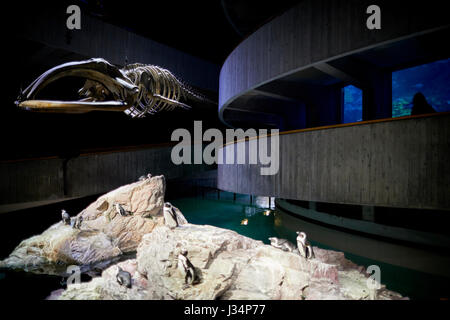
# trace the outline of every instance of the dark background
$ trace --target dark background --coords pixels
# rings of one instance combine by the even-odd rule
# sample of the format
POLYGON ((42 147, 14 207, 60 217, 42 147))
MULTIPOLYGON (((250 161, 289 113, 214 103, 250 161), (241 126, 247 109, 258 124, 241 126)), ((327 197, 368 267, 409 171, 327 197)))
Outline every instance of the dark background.
MULTIPOLYGON (((172 131, 177 128, 185 128, 192 129, 194 120, 202 120, 204 129, 210 127, 225 128, 218 118, 216 104, 190 102, 194 109, 164 112, 141 119, 133 119, 121 112, 93 112, 82 114, 64 114, 31 112, 18 109, 14 104, 21 88, 27 87, 31 81, 48 69, 63 62, 92 58, 75 55, 41 58, 38 53, 43 45, 16 37, 15 28, 27 23, 29 17, 39 11, 46 10, 55 3, 48 1, 17 1, 8 4, 8 9, 4 9, 2 22, 5 33, 3 67, 3 103, 0 118, 1 151, 0 160, 10 160, 49 156, 70 157, 87 151, 107 149, 116 149, 121 147, 165 143, 169 142, 172 131)), ((257 1, 219 0, 199 1, 107 1, 73 0, 62 3, 58 0, 58 6, 65 7, 73 3, 80 6, 82 15, 92 15, 104 21, 216 64, 220 67, 228 55, 246 36, 263 24, 300 1, 297 0, 257 1)), ((66 100, 77 98, 76 92, 84 82, 77 79, 64 79, 53 84, 39 97, 66 100)), ((218 93, 195 88, 212 100, 217 101, 218 93)), ((182 79, 186 75, 176 74, 182 79)))

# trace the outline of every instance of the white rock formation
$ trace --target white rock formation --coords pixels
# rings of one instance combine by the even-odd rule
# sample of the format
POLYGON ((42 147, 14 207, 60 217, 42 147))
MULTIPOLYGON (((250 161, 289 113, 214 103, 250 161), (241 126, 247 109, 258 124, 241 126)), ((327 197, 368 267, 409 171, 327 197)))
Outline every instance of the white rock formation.
POLYGON ((110 267, 102 273, 101 277, 94 278, 90 282, 77 284, 72 284, 68 286, 67 290, 58 290, 52 293, 47 299, 50 300, 131 300, 142 300, 147 298, 147 280, 137 272, 137 263, 135 259, 130 259, 110 267), (127 288, 118 284, 116 277, 118 270, 118 266, 132 275, 132 288, 127 288))
MULTIPOLYGON (((135 251, 144 234, 151 232, 156 225, 163 224, 162 209, 164 202, 165 183, 163 175, 148 179, 123 186, 100 197, 76 216, 83 218, 80 229, 76 229, 59 222, 55 224, 41 234, 22 241, 9 257, 0 262, 0 267, 4 268, 24 270, 37 273, 56 274, 64 274, 68 265, 79 265, 85 267, 103 267, 106 262, 111 262, 124 253, 135 251), (119 203, 132 214, 128 216, 122 216, 116 212, 114 203, 119 203)), ((59 216, 55 212, 55 217, 59 216)))
MULTIPOLYGON (((181 211, 174 207, 176 220, 164 222, 163 211, 165 185, 163 176, 146 179, 121 187, 100 197, 77 216, 84 218, 79 230, 58 222, 41 234, 23 241, 8 258, 0 263, 0 267, 49 274, 64 274, 68 265, 79 265, 88 269, 94 267, 103 270, 102 276, 85 283, 69 284, 67 290, 57 290, 50 295, 49 299, 89 299, 100 300, 123 299, 342 299, 369 299, 370 292, 367 287, 367 276, 363 267, 359 267, 345 258, 343 253, 314 247, 315 258, 307 260, 299 255, 297 251, 287 252, 228 230, 211 226, 188 224, 181 211), (177 268, 177 259, 181 249, 186 249, 188 258, 194 266, 199 282, 186 286, 183 273, 177 268), (116 278, 118 266, 132 275, 132 288, 127 288, 118 284, 116 278), (136 258, 118 262, 123 253, 137 251, 136 258), (117 202, 130 214, 125 216, 118 214, 114 208, 117 202)), ((402 299, 400 295, 383 287, 377 291, 377 299, 402 299)))
MULTIPOLYGON (((133 276, 133 289, 117 291, 114 276, 117 272, 117 266, 112 266, 104 272, 101 279, 95 279, 90 282, 71 286, 60 295, 60 299, 120 299, 121 294, 126 299, 284 299, 331 299, 335 300, 352 299, 369 299, 369 291, 366 284, 367 276, 362 268, 345 259, 344 254, 340 252, 325 250, 315 247, 316 259, 306 260, 297 253, 286 252, 238 234, 232 231, 211 226, 185 224, 174 229, 164 226, 158 226, 150 233, 144 236, 137 250, 137 258, 127 262, 134 267, 128 270, 133 276), (177 257, 181 248, 188 249, 188 257, 195 267, 199 277, 199 283, 185 287, 184 276, 177 268, 177 257)), ((382 287, 378 293, 378 299, 401 299, 400 295, 382 287)))

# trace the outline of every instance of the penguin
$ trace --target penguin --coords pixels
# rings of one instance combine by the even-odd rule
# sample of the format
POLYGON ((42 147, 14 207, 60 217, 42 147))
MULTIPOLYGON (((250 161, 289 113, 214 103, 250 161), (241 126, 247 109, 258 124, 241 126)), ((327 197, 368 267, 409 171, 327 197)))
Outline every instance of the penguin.
POLYGON ((63 209, 62 208, 61 214, 62 218, 62 222, 66 225, 70 225, 71 223, 71 219, 69 214, 63 209))
POLYGON ((127 216, 128 214, 126 210, 118 203, 116 203, 115 206, 116 212, 122 216, 127 216))
POLYGON ((76 229, 80 229, 82 221, 83 221, 83 217, 81 216, 77 217, 75 217, 71 219, 70 224, 72 228, 76 229))
POLYGON ((243 219, 240 224, 243 225, 248 225, 248 219, 243 219))
POLYGON ((79 229, 81 228, 81 225, 83 221, 83 217, 81 216, 80 215, 77 219, 76 224, 76 228, 79 229))
POLYGON ((298 250, 301 256, 302 256, 307 259, 315 258, 314 257, 314 253, 311 245, 307 239, 306 233, 297 231, 297 240, 298 250))
POLYGON ((118 272, 116 276, 117 281, 119 284, 128 288, 131 288, 132 286, 132 280, 131 275, 129 272, 125 271, 119 267, 118 268, 118 272))
POLYGON ((165 224, 171 228, 174 228, 178 226, 178 222, 176 213, 171 204, 172 203, 167 202, 165 204, 164 202, 163 212, 165 223, 165 224))
POLYGON ((178 267, 185 275, 185 284, 187 285, 191 285, 193 284, 196 277, 195 269, 194 267, 187 257, 188 252, 186 249, 182 249, 179 254, 178 257, 178 267))
POLYGON ((270 241, 272 246, 279 249, 284 250, 282 251, 292 252, 296 249, 294 244, 293 244, 289 241, 286 239, 281 239, 274 237, 270 237, 268 238, 270 241))
POLYGON ((153 176, 149 173, 147 175, 143 175, 139 177, 138 181, 143 181, 147 179, 149 179, 153 176))

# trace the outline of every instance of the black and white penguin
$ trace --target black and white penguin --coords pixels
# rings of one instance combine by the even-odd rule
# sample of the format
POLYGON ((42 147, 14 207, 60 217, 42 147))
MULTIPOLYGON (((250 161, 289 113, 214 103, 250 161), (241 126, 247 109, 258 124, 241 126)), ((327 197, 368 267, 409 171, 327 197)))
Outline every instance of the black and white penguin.
POLYGON ((178 267, 185 275, 185 284, 188 285, 192 285, 194 281, 196 278, 195 268, 194 267, 187 257, 188 251, 184 249, 183 248, 178 256, 178 267))
POLYGON ((83 217, 81 216, 80 215, 77 219, 76 228, 79 229, 81 228, 81 225, 83 221, 83 217))
POLYGON ((70 225, 71 223, 71 219, 69 214, 63 209, 62 208, 61 214, 62 218, 62 222, 66 225, 70 225))
POLYGON ((128 212, 118 203, 116 203, 115 206, 116 212, 122 216, 127 216, 128 214, 128 212))
POLYGON ((147 175, 143 175, 139 177, 138 181, 143 181, 147 179, 149 179, 153 176, 149 173, 147 175))
POLYGON ((71 219, 70 224, 72 228, 76 229, 80 229, 82 221, 83 221, 83 217, 81 216, 77 217, 75 217, 71 219))
POLYGON ((315 258, 314 257, 314 253, 311 245, 307 239, 306 233, 297 231, 297 240, 298 250, 301 256, 302 256, 307 259, 315 258))
POLYGON ((177 216, 175 211, 171 203, 167 202, 165 203, 164 204, 163 211, 164 221, 165 219, 165 224, 171 228, 174 228, 178 226, 177 216))
POLYGON ((131 288, 132 286, 132 280, 131 275, 129 272, 125 271, 119 267, 118 268, 118 272, 116 276, 117 281, 119 284, 128 288, 131 288))
POLYGON ((272 246, 279 249, 284 250, 282 251, 292 252, 296 249, 294 244, 289 241, 286 239, 282 239, 274 237, 270 237, 268 238, 270 241, 272 246))

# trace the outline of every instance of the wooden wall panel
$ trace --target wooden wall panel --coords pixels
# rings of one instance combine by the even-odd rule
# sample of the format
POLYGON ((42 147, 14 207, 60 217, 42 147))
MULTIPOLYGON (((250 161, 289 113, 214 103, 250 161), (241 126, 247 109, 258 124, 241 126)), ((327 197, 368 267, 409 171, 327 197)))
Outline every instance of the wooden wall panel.
MULTIPOLYGON (((275 176, 261 176, 259 170, 262 164, 252 165, 219 165, 218 187, 226 191, 264 196, 272 196, 290 199, 363 205, 440 209, 450 210, 450 113, 426 117, 407 118, 398 120, 369 122, 361 124, 295 132, 280 135, 280 170, 275 176)), ((226 145, 224 149, 232 148, 236 145, 226 145)))
POLYGON ((0 162, 0 205, 36 201, 53 200, 92 195, 107 192, 122 185, 136 181, 142 175, 149 173, 153 175, 164 175, 166 179, 173 179, 183 177, 185 178, 212 168, 206 164, 198 165, 174 165, 171 160, 171 147, 157 147, 153 148, 124 152, 118 152, 84 155, 68 160, 64 170, 63 159, 56 158, 52 159, 40 159, 12 162, 0 162))

